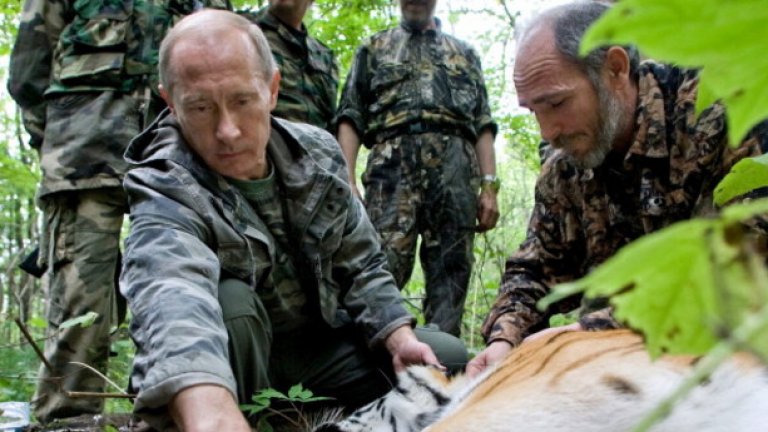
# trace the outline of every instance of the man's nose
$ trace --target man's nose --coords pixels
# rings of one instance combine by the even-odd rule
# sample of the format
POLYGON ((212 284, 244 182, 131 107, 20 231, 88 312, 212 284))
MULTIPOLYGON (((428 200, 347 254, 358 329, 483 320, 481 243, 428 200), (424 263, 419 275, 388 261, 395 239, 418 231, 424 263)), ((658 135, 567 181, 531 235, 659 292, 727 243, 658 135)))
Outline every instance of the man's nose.
POLYGON ((218 121, 216 135, 218 139, 227 142, 237 138, 240 136, 241 132, 234 115, 227 110, 221 110, 218 121))
POLYGON ((543 116, 537 115, 536 119, 540 127, 540 131, 542 139, 546 141, 551 142, 555 141, 561 134, 561 128, 558 122, 551 118, 547 116, 543 116))

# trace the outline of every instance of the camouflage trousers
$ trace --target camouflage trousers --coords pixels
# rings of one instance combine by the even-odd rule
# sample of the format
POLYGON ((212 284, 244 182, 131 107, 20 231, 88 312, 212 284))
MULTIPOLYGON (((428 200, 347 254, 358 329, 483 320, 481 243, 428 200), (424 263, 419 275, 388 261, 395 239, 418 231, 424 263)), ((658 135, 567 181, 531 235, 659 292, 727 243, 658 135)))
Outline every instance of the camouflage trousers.
POLYGON ((425 278, 426 295, 423 305, 425 323, 438 325, 440 330, 459 336, 463 311, 474 258, 473 245, 477 212, 477 193, 479 184, 477 160, 473 144, 464 138, 433 133, 401 136, 376 144, 371 150, 363 177, 367 213, 381 237, 383 248, 387 255, 390 268, 401 290, 407 283, 413 270, 417 240, 421 236, 420 258, 425 278))
MULTIPOLYGON (((301 383, 318 395, 332 397, 335 404, 351 409, 364 405, 388 392, 395 380, 391 357, 384 351, 371 350, 359 336, 353 327, 331 328, 318 317, 313 323, 285 332, 273 332, 268 312, 255 290, 244 282, 234 279, 226 279, 219 284, 218 294, 224 323, 228 333, 229 360, 237 383, 237 396, 239 403, 249 403, 255 391, 270 387, 286 391, 290 386, 301 383)), ((461 339, 433 329, 415 328, 415 334, 419 340, 430 345, 441 363, 454 372, 462 371, 468 360, 467 351, 461 339)))
POLYGON ((120 267, 119 238, 124 214, 128 212, 127 199, 121 187, 54 193, 41 200, 44 217, 43 238, 41 242, 40 265, 47 265, 46 284, 49 290, 47 315, 48 323, 45 356, 52 369, 42 366, 34 402, 36 418, 44 422, 52 419, 88 413, 100 413, 103 407, 103 398, 69 398, 65 392, 104 392, 104 380, 91 371, 73 362, 85 363, 106 375, 110 348, 110 329, 116 318, 116 282, 120 267), (62 322, 93 311, 99 315, 91 326, 60 328, 62 322))

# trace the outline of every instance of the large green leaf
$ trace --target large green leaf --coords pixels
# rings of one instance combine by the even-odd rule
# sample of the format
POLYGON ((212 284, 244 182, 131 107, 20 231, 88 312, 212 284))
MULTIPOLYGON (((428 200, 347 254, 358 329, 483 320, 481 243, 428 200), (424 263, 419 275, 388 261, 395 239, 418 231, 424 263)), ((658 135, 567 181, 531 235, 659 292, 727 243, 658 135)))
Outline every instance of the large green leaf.
POLYGON ((722 205, 728 202, 732 199, 759 188, 768 187, 768 154, 757 157, 744 159, 735 164, 731 170, 718 185, 714 192, 714 200, 717 205, 722 205))
POLYGON ((616 308, 616 318, 647 335, 648 348, 652 355, 668 352, 702 353, 712 346, 715 340, 711 330, 704 322, 692 323, 690 318, 712 315, 714 311, 714 292, 711 269, 705 241, 707 232, 715 228, 717 221, 698 219, 677 224, 641 238, 623 248, 615 255, 583 279, 555 287, 555 291, 575 292, 582 291, 589 297, 607 296, 616 308))
POLYGON ((752 126, 768 116, 768 57, 764 52, 764 41, 768 39, 768 4, 763 0, 621 0, 586 32, 581 49, 584 53, 599 46, 613 43, 638 45, 643 53, 652 58, 689 67, 701 67, 704 71, 701 78, 702 94, 696 108, 700 109, 719 98, 728 106, 729 137, 732 143, 740 142, 752 126))

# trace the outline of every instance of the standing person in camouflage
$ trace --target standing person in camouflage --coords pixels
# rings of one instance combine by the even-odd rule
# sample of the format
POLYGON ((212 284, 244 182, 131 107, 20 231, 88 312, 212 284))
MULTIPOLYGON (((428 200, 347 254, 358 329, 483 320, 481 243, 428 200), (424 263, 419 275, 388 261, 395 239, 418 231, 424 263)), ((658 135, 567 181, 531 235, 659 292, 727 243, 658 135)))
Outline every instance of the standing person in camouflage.
POLYGON ((336 110, 336 103, 338 83, 338 69, 332 51, 320 42, 309 35, 302 21, 313 0, 269 0, 269 5, 256 13, 245 11, 240 13, 260 27, 269 42, 271 50, 281 72, 281 83, 277 105, 271 114, 293 121, 308 123, 329 130, 336 110))
POLYGON ((458 336, 473 262, 473 241, 475 232, 483 232, 494 227, 499 216, 496 196, 499 184, 495 174, 495 156, 493 143, 497 127, 491 117, 480 62, 474 50, 465 43, 440 31, 440 21, 433 17, 437 0, 399 0, 403 19, 400 26, 374 35, 358 49, 343 91, 337 116, 338 138, 348 163, 350 183, 355 184, 355 166, 361 142, 371 150, 363 180, 367 212, 380 235, 389 260, 389 266, 402 290, 412 273, 418 235, 422 240, 420 256, 426 280, 425 317, 427 323, 436 325, 442 330, 458 336))
MULTIPOLYGON (((724 108, 718 102, 697 115, 694 110, 698 80, 697 72, 648 61, 641 63, 634 47, 603 46, 582 57, 577 54, 584 31, 610 7, 595 1, 561 5, 539 15, 519 37, 514 76, 519 102, 535 114, 543 138, 554 148, 546 159, 536 185, 535 204, 524 243, 507 261, 498 297, 481 330, 489 346, 466 367, 471 376, 502 358, 528 335, 545 327, 549 314, 569 311, 579 306, 579 299, 567 299, 543 314, 536 309, 536 303, 555 284, 581 278, 633 240, 678 221, 716 212, 712 199, 714 187, 739 159, 761 154, 768 144, 768 134, 756 130, 737 148, 728 147, 724 108)), ((618 326, 603 301, 585 306, 579 323, 549 331, 610 328, 618 326)), ((765 226, 752 232, 759 237, 765 235, 765 226)))
POLYGON ((35 416, 42 421, 102 411, 103 398, 67 398, 66 391, 103 392, 105 382, 92 372, 71 362, 85 363, 106 374, 110 345, 109 336, 116 312, 116 275, 119 270, 119 237, 127 202, 121 184, 126 165, 122 155, 128 143, 159 110, 163 103, 150 89, 156 85, 157 52, 162 35, 179 17, 205 5, 224 8, 229 6, 226 0, 180 1, 113 0, 109 1, 69 0, 27 0, 11 59, 9 90, 20 107, 32 144, 39 150, 42 176, 37 196, 44 220, 39 264, 47 269, 49 335, 46 341, 45 355, 53 369, 42 368, 35 401, 35 416), (96 321, 88 327, 59 328, 61 322, 88 312, 98 313, 96 321))
MULTIPOLYGON (((412 327, 415 319, 405 310, 373 228, 347 182, 344 158, 333 136, 320 128, 269 116, 277 101, 280 75, 260 28, 235 13, 205 10, 184 19, 168 33, 160 49, 161 94, 170 108, 130 144, 125 156, 135 165, 126 175, 124 186, 130 198, 132 230, 127 240, 121 287, 133 314, 131 332, 137 347, 131 384, 138 390, 135 411, 158 430, 168 430, 174 425, 183 431, 251 431, 237 406, 250 401, 254 391, 268 387, 284 390, 297 383, 352 409, 388 392, 394 370, 413 363, 438 364, 430 345, 418 341, 412 327)), ((443 340, 462 350, 461 341, 443 333, 443 340)))

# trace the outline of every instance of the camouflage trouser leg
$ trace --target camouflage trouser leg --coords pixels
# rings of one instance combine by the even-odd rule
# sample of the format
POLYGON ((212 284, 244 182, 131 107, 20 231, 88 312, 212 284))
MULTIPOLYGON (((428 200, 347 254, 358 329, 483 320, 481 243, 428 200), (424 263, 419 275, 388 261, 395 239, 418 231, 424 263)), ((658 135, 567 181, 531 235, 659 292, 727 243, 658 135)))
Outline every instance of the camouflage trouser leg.
POLYGON ((115 284, 119 255, 119 239, 123 216, 127 209, 126 198, 121 188, 100 189, 59 193, 43 200, 45 222, 41 244, 41 261, 49 266, 46 275, 49 290, 47 319, 49 326, 44 355, 54 369, 41 368, 35 400, 35 415, 42 421, 88 413, 99 413, 103 408, 103 398, 70 398, 63 392, 72 391, 104 392, 104 381, 91 371, 71 363, 78 362, 87 364, 106 375, 110 344, 109 335, 115 312, 115 284), (64 329, 58 328, 63 321, 94 311, 99 314, 93 325, 86 327, 77 326, 64 329))
POLYGON ((473 262, 473 241, 477 210, 478 170, 473 145, 461 138, 428 133, 414 136, 404 136, 376 145, 372 150, 365 176, 367 209, 372 221, 382 238, 383 246, 388 255, 390 267, 400 287, 404 286, 411 274, 417 235, 422 237, 420 257, 426 280, 426 297, 424 301, 425 322, 437 325, 441 330, 458 336, 473 262))

